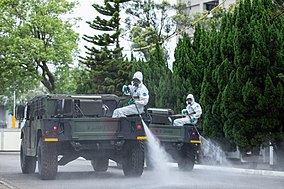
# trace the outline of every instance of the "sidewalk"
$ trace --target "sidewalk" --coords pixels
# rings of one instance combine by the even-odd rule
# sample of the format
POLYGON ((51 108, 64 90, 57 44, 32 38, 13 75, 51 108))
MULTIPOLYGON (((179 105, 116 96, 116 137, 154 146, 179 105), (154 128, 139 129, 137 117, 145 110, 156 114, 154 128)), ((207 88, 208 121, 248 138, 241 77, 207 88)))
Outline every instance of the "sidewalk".
POLYGON ((222 171, 229 172, 240 173, 256 175, 273 176, 279 176, 284 177, 284 172, 282 171, 264 170, 258 169, 254 169, 231 167, 220 166, 206 165, 195 165, 195 168, 200 169, 222 171))

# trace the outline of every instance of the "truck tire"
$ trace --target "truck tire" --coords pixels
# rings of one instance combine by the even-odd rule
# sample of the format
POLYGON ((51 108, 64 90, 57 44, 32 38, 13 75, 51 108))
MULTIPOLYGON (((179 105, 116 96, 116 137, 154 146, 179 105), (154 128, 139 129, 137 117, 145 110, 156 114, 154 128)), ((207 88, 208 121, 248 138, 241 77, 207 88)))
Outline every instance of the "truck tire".
POLYGON ((194 166, 196 150, 195 146, 191 144, 183 146, 180 153, 180 157, 178 161, 178 166, 179 170, 184 171, 192 171, 192 170, 194 166))
POLYGON ((130 141, 126 146, 127 151, 125 155, 125 160, 122 165, 123 171, 125 176, 134 177, 138 177, 142 175, 144 167, 144 161, 145 157, 144 152, 144 143, 140 141, 130 141))
POLYGON ((58 165, 56 144, 51 142, 50 143, 44 142, 42 138, 40 138, 39 141, 37 150, 38 160, 38 167, 40 178, 43 180, 50 180, 55 179, 57 173, 58 165))
POLYGON ((101 158, 97 158, 93 160, 91 160, 91 164, 94 170, 94 171, 99 172, 106 172, 108 168, 109 160, 108 158, 104 157, 99 157, 101 158))
POLYGON ((23 148, 24 150, 24 142, 24 138, 21 142, 20 153, 20 160, 22 173, 27 174, 35 173, 36 165, 36 157, 30 156, 25 155, 23 148))

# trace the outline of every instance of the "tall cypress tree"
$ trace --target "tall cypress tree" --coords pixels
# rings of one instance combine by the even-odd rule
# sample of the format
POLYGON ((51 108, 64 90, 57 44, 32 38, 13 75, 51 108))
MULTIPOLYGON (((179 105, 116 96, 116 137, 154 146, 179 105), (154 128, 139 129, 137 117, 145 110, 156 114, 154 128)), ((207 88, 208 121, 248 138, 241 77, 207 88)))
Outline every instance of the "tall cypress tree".
MULTIPOLYGON (((283 100, 283 80, 281 76, 281 71, 283 67, 283 27, 283 17, 279 17, 275 18, 275 10, 271 1, 251 0, 243 0, 235 12, 226 14, 222 21, 221 27, 217 30, 213 28, 209 31, 209 40, 207 40, 212 42, 207 46, 210 59, 208 59, 209 65, 205 68, 205 72, 201 89, 201 103, 203 107, 205 118, 206 133, 209 137, 220 138, 225 137, 237 145, 243 150, 249 150, 269 141, 278 143, 283 140, 283 100)), ((200 45, 204 45, 201 40, 200 45)), ((197 59, 193 62, 196 64, 197 59)))
POLYGON ((277 76, 279 72, 275 67, 283 66, 283 57, 279 56, 279 53, 283 52, 283 17, 273 21, 271 13, 273 11, 272 1, 266 1, 256 0, 251 2, 250 0, 243 0, 236 14, 236 20, 230 27, 236 28, 234 42, 234 63, 233 70, 230 74, 230 79, 222 95, 222 105, 224 108, 225 121, 224 130, 227 136, 233 140, 243 150, 248 150, 253 147, 257 147, 265 142, 274 141, 279 132, 283 132, 283 106, 283 82, 277 76))
POLYGON ((170 82, 171 76, 170 70, 167 65, 167 62, 164 55, 163 50, 159 44, 156 44, 156 46, 155 51, 151 54, 150 59, 150 60, 145 62, 141 60, 132 60, 133 64, 132 71, 131 75, 132 74, 137 71, 141 71, 143 73, 144 77, 143 81, 147 88, 148 88, 150 97, 149 100, 147 107, 171 108, 168 103, 164 103, 169 101, 168 100, 170 95, 166 93, 169 92, 169 88, 171 88, 170 83, 168 83, 164 83, 169 81, 170 82), (166 88, 163 87, 167 84, 166 88))
POLYGON ((208 32, 199 25, 195 26, 195 31, 193 39, 190 39, 188 35, 184 33, 183 38, 181 38, 178 43, 175 52, 175 60, 173 66, 173 78, 174 88, 176 99, 176 103, 174 106, 176 110, 180 111, 180 109, 184 108, 185 104, 185 97, 190 93, 194 95, 197 102, 201 99, 201 93, 202 83, 204 76, 204 70, 209 64, 210 57, 209 52, 209 48, 207 48, 209 44, 209 39, 208 32))
POLYGON ((223 54, 225 54, 224 50, 231 52, 233 48, 228 49, 224 46, 230 41, 227 35, 225 34, 229 31, 223 32, 230 21, 225 15, 222 20, 222 24, 220 28, 218 28, 212 23, 210 30, 208 30, 206 35, 208 39, 208 43, 205 43, 206 51, 207 55, 204 61, 204 75, 201 88, 201 98, 200 102, 203 108, 203 112, 204 122, 203 120, 204 135, 214 141, 218 142, 221 146, 227 150, 230 150, 231 145, 225 137, 225 134, 223 130, 224 120, 222 115, 223 113, 220 105, 222 101, 222 91, 227 83, 228 81, 228 77, 225 73, 230 73, 231 69, 230 71, 227 67, 232 63, 226 59, 222 59, 223 54))
POLYGON ((194 61, 192 57, 193 57, 194 51, 192 47, 192 44, 188 35, 188 34, 184 33, 183 38, 179 39, 179 41, 175 50, 174 57, 175 57, 175 61, 173 63, 173 89, 175 101, 177 103, 173 104, 173 109, 177 112, 179 112, 184 108, 185 104, 185 100, 186 96, 190 93, 192 93, 195 95, 191 89, 190 91, 190 82, 188 78, 189 75, 193 66, 194 61))
POLYGON ((188 65, 189 73, 187 76, 188 81, 189 79, 189 83, 190 89, 189 87, 189 92, 195 95, 195 100, 199 101, 201 93, 201 87, 202 81, 204 74, 204 70, 207 65, 208 67, 208 61, 211 57, 208 56, 209 52, 208 53, 208 48, 205 48, 209 46, 208 32, 199 25, 198 24, 195 28, 195 30, 194 37, 192 43, 192 49, 190 52, 190 64, 188 65))
POLYGON ((87 65, 90 69, 90 74, 91 78, 86 82, 86 86, 90 86, 85 90, 80 92, 91 93, 108 93, 121 94, 121 88, 122 86, 128 78, 128 71, 130 71, 130 67, 128 62, 126 62, 122 54, 122 49, 119 43, 119 37, 121 32, 120 27, 120 4, 129 0, 105 0, 103 6, 97 4, 93 4, 94 9, 104 17, 98 16, 91 22, 87 22, 91 28, 95 30, 100 31, 101 34, 97 34, 93 36, 84 35, 83 39, 92 45, 89 47, 85 46, 86 50, 87 48, 86 57, 82 57, 81 63, 87 65))
MULTIPOLYGON (((224 132, 224 125, 227 120, 224 114, 224 109, 222 105, 223 100, 222 95, 229 80, 231 72, 233 69, 233 59, 234 61, 233 50, 234 49, 233 40, 234 32, 232 32, 232 28, 230 26, 232 23, 232 15, 229 13, 223 17, 221 26, 219 32, 217 32, 217 28, 213 27, 210 35, 211 39, 211 44, 210 48, 212 52, 213 58, 209 67, 209 74, 212 70, 212 79, 210 82, 211 94, 207 95, 211 99, 211 103, 206 103, 207 108, 211 108, 209 114, 210 115, 205 121, 208 125, 206 131, 205 129, 207 135, 216 140, 219 141, 223 148, 227 150, 231 147, 230 143, 234 143, 232 139, 229 143, 226 137, 226 132, 224 132)), ((202 94, 205 95, 205 99, 207 94, 202 94)), ((208 114, 208 112, 205 113, 208 114)))

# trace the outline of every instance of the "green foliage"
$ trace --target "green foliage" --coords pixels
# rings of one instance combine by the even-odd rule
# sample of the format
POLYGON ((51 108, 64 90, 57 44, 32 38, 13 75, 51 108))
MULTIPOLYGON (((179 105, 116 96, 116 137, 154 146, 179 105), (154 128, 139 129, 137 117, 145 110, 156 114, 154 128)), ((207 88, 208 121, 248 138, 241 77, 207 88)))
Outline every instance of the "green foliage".
POLYGON ((207 22, 205 21, 195 28, 194 38, 190 39, 185 35, 179 41, 175 53, 175 60, 173 68, 173 83, 179 81, 178 87, 174 88, 176 99, 176 104, 180 104, 179 109, 182 105, 183 96, 190 92, 199 98, 205 119, 203 124, 205 135, 223 142, 223 144, 235 144, 245 151, 266 143, 269 141, 277 141, 281 139, 281 134, 283 139, 283 126, 284 122, 283 115, 283 58, 284 38, 283 34, 284 30, 283 24, 284 18, 280 16, 275 17, 275 12, 279 12, 271 1, 251 0, 245 0, 240 2, 239 6, 235 6, 223 16, 221 20, 207 22))
POLYGON ((176 112, 180 112, 180 110, 184 108, 185 104, 185 99, 188 93, 190 93, 189 89, 190 85, 188 82, 187 78, 191 70, 190 68, 193 67, 191 58, 190 56, 193 51, 189 36, 186 34, 184 34, 182 39, 180 40, 179 41, 175 50, 175 60, 173 64, 173 77, 174 81, 173 90, 175 93, 175 98, 177 103, 173 106, 173 108, 176 112))
MULTIPOLYGON (((126 25, 126 31, 124 37, 132 42, 131 48, 138 52, 144 58, 148 61, 150 57, 154 52, 156 43, 161 43, 175 32, 175 26, 171 17, 169 13, 173 10, 171 4, 166 0, 164 0, 158 3, 152 0, 147 0, 143 1, 137 0, 133 0, 126 4, 126 13, 128 16, 125 21, 126 25)), ((164 52, 167 57, 167 52, 165 48, 164 52)))
POLYGON ((82 72, 82 77, 86 79, 83 81, 83 85, 80 85, 77 92, 84 93, 96 93, 100 94, 105 93, 121 94, 121 88, 122 86, 128 78, 128 72, 130 71, 131 65, 127 62, 122 54, 122 49, 119 43, 119 37, 121 32, 120 27, 120 9, 121 3, 126 2, 117 0, 113 1, 107 0, 104 3, 104 7, 97 4, 93 4, 93 6, 97 12, 104 16, 102 19, 99 15, 91 22, 87 22, 91 28, 103 34, 97 34, 93 36, 84 35, 83 39, 90 43, 91 47, 85 46, 87 53, 86 57, 80 57, 82 58, 80 62, 86 65, 90 69, 82 72))
POLYGON ((196 101, 199 101, 200 98, 202 81, 204 76, 204 66, 206 66, 207 53, 206 49, 204 52, 204 47, 203 45, 207 46, 206 41, 208 41, 206 35, 201 35, 206 33, 206 31, 197 26, 194 34, 194 38, 192 41, 187 34, 184 34, 182 39, 180 39, 177 45, 175 52, 175 60, 173 64, 173 76, 175 84, 174 88, 176 99, 177 104, 174 106, 176 111, 180 111, 180 109, 184 108, 185 104, 185 97, 190 93, 195 96, 196 101))
MULTIPOLYGON (((72 29, 72 27, 75 23, 61 19, 60 17, 65 14, 70 13, 76 4, 65 0, 48 0, 38 1, 28 0, 29 1, 18 0, 12 1, 0 0, 0 15, 1 35, 0 40, 1 46, 1 62, 5 64, 1 68, 13 74, 18 83, 18 87, 23 86, 28 89, 33 85, 26 85, 28 78, 33 84, 35 80, 40 81, 51 93, 55 91, 56 87, 56 81, 53 69, 64 67, 73 62, 72 54, 76 53, 78 36, 72 29)), ((9 77, 10 73, 3 76, 13 85, 14 81, 9 77)))
POLYGON ((80 86, 81 82, 82 80, 83 82, 83 78, 81 78, 81 74, 80 74, 83 70, 82 68, 78 67, 74 67, 64 66, 66 67, 62 67, 56 70, 55 74, 54 72, 56 79, 56 88, 55 93, 60 94, 75 94, 77 90, 78 86, 80 86))
POLYGON ((168 68, 165 56, 161 47, 157 43, 154 53, 150 56, 150 60, 145 62, 145 61, 133 59, 132 61, 133 63, 132 71, 129 77, 132 78, 133 74, 137 71, 141 71, 144 77, 143 82, 149 91, 150 98, 147 107, 148 107, 171 108, 174 103, 173 93, 172 84, 172 74, 169 68, 168 68))
POLYGON ((283 67, 283 57, 279 56, 283 50, 283 34, 281 38, 278 34, 283 33, 283 17, 273 21, 272 16, 273 7, 271 1, 262 1, 256 0, 252 2, 249 0, 243 0, 233 14, 227 14, 222 21, 220 35, 222 36, 221 45, 221 51, 222 59, 227 61, 216 67, 217 81, 219 92, 218 96, 222 96, 220 103, 220 111, 216 113, 221 114, 224 133, 226 138, 237 145, 243 150, 247 150, 269 141, 274 141, 279 136, 279 132, 282 132, 283 123, 283 108, 282 104, 283 98, 282 89, 283 83, 278 76, 280 73, 275 67, 283 67))

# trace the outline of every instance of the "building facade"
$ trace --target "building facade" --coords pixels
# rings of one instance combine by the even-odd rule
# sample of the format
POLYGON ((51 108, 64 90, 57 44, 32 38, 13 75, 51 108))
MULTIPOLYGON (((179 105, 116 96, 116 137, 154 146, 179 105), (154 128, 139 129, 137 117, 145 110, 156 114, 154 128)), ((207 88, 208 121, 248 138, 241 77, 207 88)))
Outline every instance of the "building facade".
MULTIPOLYGON (((227 1, 221 0, 177 0, 177 3, 183 3, 185 4, 187 9, 186 10, 185 9, 183 13, 188 15, 191 16, 195 15, 197 13, 201 13, 206 11, 210 11, 215 7, 220 4, 222 4, 223 5, 220 7, 227 8, 231 7, 229 6, 236 3, 238 0, 225 0, 227 1)), ((177 28, 177 30, 182 31, 184 31, 189 34, 190 37, 192 37, 194 32, 194 28, 192 27, 187 27, 183 25, 179 25, 178 23, 177 28)), ((178 40, 180 36, 178 36, 177 39, 178 40)), ((209 14, 208 17, 210 16, 209 14)))
MULTIPOLYGON (((225 0, 177 0, 178 3, 185 3, 187 6, 189 15, 194 15, 194 14, 212 10, 212 9, 223 2, 225 0)), ((224 8, 228 8, 231 4, 235 4, 236 2, 236 0, 226 0, 222 6, 224 8)))

